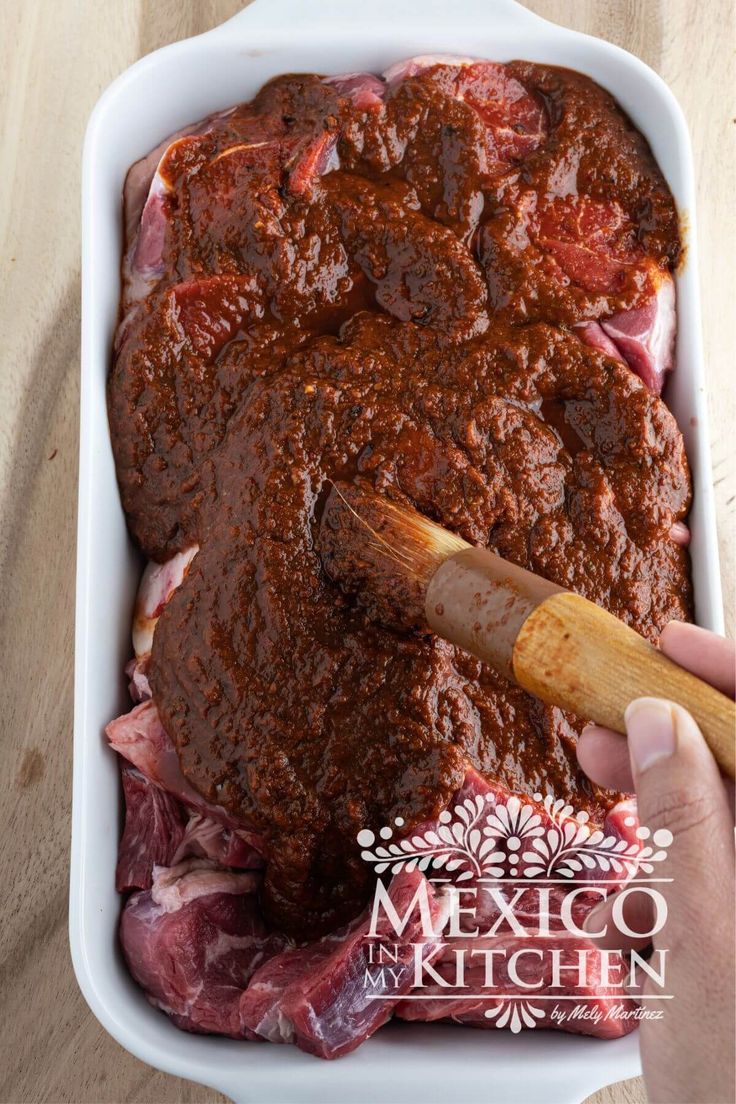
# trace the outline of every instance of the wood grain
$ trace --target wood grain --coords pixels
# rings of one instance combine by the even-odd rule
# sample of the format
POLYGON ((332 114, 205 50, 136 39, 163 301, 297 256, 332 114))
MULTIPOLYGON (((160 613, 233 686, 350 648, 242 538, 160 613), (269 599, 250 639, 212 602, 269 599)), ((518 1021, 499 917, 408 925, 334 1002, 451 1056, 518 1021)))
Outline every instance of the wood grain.
MULTIPOLYGON (((69 961, 66 926, 71 768, 74 564, 78 432, 79 314, 79 197, 81 144, 88 114, 104 87, 138 57, 168 42, 207 30, 243 6, 238 0, 6 0, 0 7, 0 118, 2 122, 0 189, 0 387, 0 717, 4 783, 0 797, 0 883, 4 888, 0 946, 0 1102, 212 1102, 223 1099, 209 1090, 152 1071, 124 1052, 97 1024, 78 992, 69 961)), ((674 87, 693 131, 698 178, 704 314, 715 477, 729 624, 733 610, 735 474, 732 443, 736 412, 729 351, 733 288, 729 281, 734 245, 734 102, 734 7, 729 0, 710 0, 706 8, 696 0, 529 0, 529 6, 551 19, 610 39, 640 55, 674 87)), ((596 1104, 635 1104, 645 1099, 639 1081, 597 1093, 596 1104)))
MULTIPOLYGON (((734 738, 736 731, 736 706, 728 697, 669 659, 665 654, 612 614, 577 593, 554 592, 537 606, 524 622, 514 644, 512 662, 516 682, 539 699, 612 730, 625 734, 625 711, 634 698, 659 696, 678 703, 692 714, 723 774, 732 780, 736 774, 734 738)), ((487 661, 483 648, 471 648, 474 654, 487 661)))

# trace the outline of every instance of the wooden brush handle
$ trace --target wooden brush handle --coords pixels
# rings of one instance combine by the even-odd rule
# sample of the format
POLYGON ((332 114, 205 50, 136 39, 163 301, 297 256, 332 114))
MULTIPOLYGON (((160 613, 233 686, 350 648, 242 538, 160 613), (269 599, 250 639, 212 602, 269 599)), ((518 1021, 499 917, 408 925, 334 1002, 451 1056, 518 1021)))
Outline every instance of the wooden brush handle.
POLYGON ((425 609, 428 626, 436 633, 473 654, 545 702, 625 734, 624 713, 630 701, 643 696, 665 697, 685 707, 693 715, 722 770, 731 777, 735 775, 736 707, 728 698, 671 660, 617 618, 590 601, 506 561, 485 549, 466 547, 443 562, 427 585, 425 609))
POLYGON ((519 685, 540 699, 624 734, 624 710, 633 699, 647 695, 669 699, 685 707, 693 715, 724 774, 735 777, 736 708, 731 700, 686 670, 681 668, 616 617, 579 595, 559 590, 545 599, 524 619, 512 651, 512 672, 519 685))

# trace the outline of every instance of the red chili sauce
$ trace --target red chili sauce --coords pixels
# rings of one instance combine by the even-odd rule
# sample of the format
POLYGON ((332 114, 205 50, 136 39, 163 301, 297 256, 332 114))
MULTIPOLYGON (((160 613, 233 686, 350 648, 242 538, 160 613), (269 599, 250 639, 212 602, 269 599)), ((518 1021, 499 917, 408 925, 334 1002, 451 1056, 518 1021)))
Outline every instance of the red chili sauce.
POLYGON ((581 74, 516 62, 406 67, 386 83, 364 75, 328 82, 317 76, 284 76, 267 84, 252 102, 206 120, 132 169, 126 188, 126 249, 121 317, 109 387, 109 415, 122 499, 132 534, 146 556, 161 560, 196 541, 201 549, 156 627, 150 676, 155 701, 191 784, 264 834, 268 854, 263 904, 271 923, 302 936, 318 934, 357 912, 369 889, 355 834, 403 818, 408 826, 437 815, 460 785, 468 763, 515 792, 556 794, 600 820, 616 797, 591 785, 576 767, 575 742, 583 722, 539 702, 442 639, 395 631, 371 620, 363 604, 330 582, 314 544, 319 513, 332 479, 355 480, 414 507, 463 537, 596 601, 654 641, 665 622, 692 612, 687 552, 669 533, 690 507, 690 480, 680 431, 662 399, 635 374, 636 355, 658 359, 657 387, 669 353, 657 336, 674 313, 671 274, 681 250, 674 202, 644 140, 605 92, 581 74), (632 351, 631 320, 645 330, 648 311, 659 327, 632 351))

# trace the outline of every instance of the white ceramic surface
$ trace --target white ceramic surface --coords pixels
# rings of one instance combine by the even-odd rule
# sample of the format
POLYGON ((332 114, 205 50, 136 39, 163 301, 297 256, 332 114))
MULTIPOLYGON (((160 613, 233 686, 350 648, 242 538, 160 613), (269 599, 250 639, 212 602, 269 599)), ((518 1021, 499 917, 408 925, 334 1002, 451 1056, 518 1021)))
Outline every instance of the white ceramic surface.
POLYGON ((258 1104, 367 1104, 374 1101, 431 1104, 451 1098, 467 1104, 576 1104, 598 1087, 640 1072, 637 1034, 612 1042, 534 1031, 514 1037, 506 1032, 442 1026, 389 1025, 354 1054, 329 1064, 292 1049, 183 1034, 150 1006, 126 972, 115 941, 120 902, 112 883, 121 816, 117 765, 102 736, 104 723, 129 706, 121 672, 129 653, 130 612, 140 564, 127 535, 118 496, 105 407, 105 385, 118 300, 122 185, 127 167, 175 129, 214 110, 250 98, 267 78, 285 71, 380 71, 398 59, 425 51, 473 54, 503 61, 520 58, 563 65, 585 72, 611 91, 649 140, 687 223, 686 263, 678 278, 679 311, 678 366, 665 395, 684 432, 695 483, 691 546, 698 622, 722 632, 722 614, 706 425, 691 150, 683 115, 667 86, 638 59, 607 43, 554 26, 509 0, 261 0, 209 34, 172 45, 138 62, 114 82, 98 102, 87 128, 83 169, 83 269, 81 439, 78 538, 73 821, 69 938, 77 977, 89 1005, 102 1024, 129 1051, 155 1067, 219 1089, 237 1101, 258 1104))

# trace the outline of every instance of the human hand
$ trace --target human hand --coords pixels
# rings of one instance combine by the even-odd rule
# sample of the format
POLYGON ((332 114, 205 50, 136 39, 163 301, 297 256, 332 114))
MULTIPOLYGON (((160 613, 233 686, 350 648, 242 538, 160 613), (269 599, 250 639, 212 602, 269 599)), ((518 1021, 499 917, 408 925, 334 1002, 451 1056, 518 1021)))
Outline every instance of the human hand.
MULTIPOLYGON (((674 839, 657 873, 673 880, 660 886, 668 908, 665 928, 653 939, 655 949, 668 948, 667 990, 674 998, 664 1003, 662 1020, 641 1020, 641 1046, 645 1083, 651 1104, 732 1104, 736 1099, 734 1083, 734 912, 736 893, 734 869, 734 831, 729 792, 695 721, 682 707, 661 699, 642 698, 632 702, 626 712, 627 738, 597 726, 588 726, 579 738, 578 759, 582 768, 594 782, 612 789, 636 793, 640 821, 652 830, 669 829, 674 839)), ((660 642, 663 653, 731 697, 735 696, 735 654, 734 644, 695 626, 672 622, 662 632, 660 642)), ((612 897, 592 911, 585 926, 594 932, 608 926, 603 945, 628 949, 649 940, 627 941, 610 922, 612 897)), ((632 931, 648 929, 627 916, 632 931)), ((642 993, 655 991, 646 983, 642 993)))

